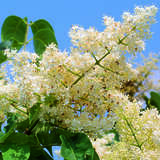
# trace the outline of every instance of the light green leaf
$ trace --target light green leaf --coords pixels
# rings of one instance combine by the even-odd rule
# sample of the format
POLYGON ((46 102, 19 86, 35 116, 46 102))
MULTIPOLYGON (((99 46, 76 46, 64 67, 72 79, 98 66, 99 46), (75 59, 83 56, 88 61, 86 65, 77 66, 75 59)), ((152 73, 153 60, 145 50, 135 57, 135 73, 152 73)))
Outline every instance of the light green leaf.
POLYGON ((11 144, 7 144, 5 145, 4 145, 2 149, 1 148, 2 152, 3 160, 28 160, 28 159, 30 155, 30 146, 28 145, 21 145, 11 144))

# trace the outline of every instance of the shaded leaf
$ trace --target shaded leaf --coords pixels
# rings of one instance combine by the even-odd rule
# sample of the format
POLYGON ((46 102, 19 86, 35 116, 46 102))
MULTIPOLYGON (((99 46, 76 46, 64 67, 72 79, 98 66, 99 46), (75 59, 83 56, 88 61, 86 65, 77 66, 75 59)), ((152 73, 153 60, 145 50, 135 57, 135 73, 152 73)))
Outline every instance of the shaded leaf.
POLYGON ((38 146, 34 146, 30 148, 32 149, 31 150, 29 160, 53 160, 53 158, 49 156, 49 154, 38 146))
POLYGON ((3 160, 2 153, 1 151, 0 154, 0 160, 3 160))
POLYGON ((30 155, 29 160, 53 160, 52 156, 51 158, 50 156, 43 148, 39 143, 37 140, 36 136, 34 136, 34 138, 30 147, 30 155))
POLYGON ((160 112, 160 94, 155 92, 150 92, 151 97, 150 100, 150 104, 156 107, 159 112, 160 112))
POLYGON ((99 160, 99 158, 89 139, 85 134, 79 133, 77 133, 73 135, 75 136, 69 137, 62 135, 60 136, 61 142, 62 140, 61 154, 64 158, 66 160, 99 160))
POLYGON ((11 49, 12 43, 11 41, 3 41, 5 42, 1 42, 0 45, 0 64, 8 60, 8 59, 7 55, 4 54, 4 51, 7 49, 11 49))
POLYGON ((29 112, 29 124, 33 124, 38 118, 39 120, 40 108, 41 110, 40 105, 41 103, 37 103, 33 105, 29 112))
POLYGON ((33 138, 32 137, 22 133, 18 133, 14 132, 13 133, 9 135, 6 139, 4 143, 7 144, 15 144, 19 145, 28 144, 32 143, 33 138))
POLYGON ((17 115, 19 114, 9 112, 7 116, 7 124, 4 128, 5 133, 9 131, 14 125, 15 127, 15 122, 17 119, 17 115))
POLYGON ((8 137, 13 133, 14 133, 14 129, 12 128, 6 133, 0 132, 0 144, 5 142, 8 137))
POLYGON ((0 64, 1 64, 6 61, 7 61, 7 57, 4 53, 4 51, 0 51, 0 64))
POLYGON ((2 41, 12 41, 12 43, 11 48, 14 49, 20 50, 20 49, 23 45, 25 41, 25 35, 27 31, 27 25, 24 21, 24 20, 17 16, 10 16, 6 18, 2 26, 1 33, 1 37, 2 41))
POLYGON ((17 130, 22 133, 28 129, 29 127, 29 119, 27 119, 20 122, 17 122, 16 125, 16 130, 17 130))
POLYGON ((5 42, 1 42, 0 45, 0 51, 4 51, 6 49, 10 49, 12 45, 12 42, 10 41, 3 41, 5 42))

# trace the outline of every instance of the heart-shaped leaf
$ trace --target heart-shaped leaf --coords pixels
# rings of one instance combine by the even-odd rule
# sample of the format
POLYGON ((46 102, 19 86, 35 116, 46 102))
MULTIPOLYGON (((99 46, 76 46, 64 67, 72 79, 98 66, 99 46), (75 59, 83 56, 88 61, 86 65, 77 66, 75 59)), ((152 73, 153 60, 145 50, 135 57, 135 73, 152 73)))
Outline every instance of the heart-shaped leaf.
POLYGON ((42 29, 36 33, 33 38, 34 43, 34 47, 35 51, 38 55, 42 55, 46 48, 49 44, 54 43, 57 45, 57 42, 54 35, 54 31, 53 33, 50 29, 42 29))
POLYGON ((24 45, 25 39, 25 35, 27 31, 27 25, 24 21, 24 20, 17 16, 10 16, 6 18, 2 26, 1 32, 1 36, 2 42, 7 41, 12 41, 11 48, 14 49, 20 50, 20 48, 24 45))
POLYGON ((33 34, 33 40, 35 52, 39 55, 42 55, 46 48, 49 44, 53 43, 57 45, 58 45, 55 35, 54 31, 51 25, 45 20, 41 19, 36 21, 31 25, 31 27, 33 34))
POLYGON ((43 19, 40 19, 36 21, 31 25, 31 27, 33 34, 37 34, 35 33, 42 29, 49 29, 54 32, 53 28, 52 27, 49 22, 43 19))

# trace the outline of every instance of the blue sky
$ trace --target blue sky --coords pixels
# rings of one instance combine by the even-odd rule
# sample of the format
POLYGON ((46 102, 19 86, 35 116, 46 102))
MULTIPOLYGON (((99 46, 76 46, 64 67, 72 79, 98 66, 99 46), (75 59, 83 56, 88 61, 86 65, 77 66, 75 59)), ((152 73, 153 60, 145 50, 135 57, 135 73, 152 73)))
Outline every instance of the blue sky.
MULTIPOLYGON (((102 0, 56 0, 25 0, 27 1, 19 0, 3 0, 0 4, 0 29, 6 17, 12 15, 16 15, 22 17, 28 17, 28 21, 34 21, 38 19, 45 19, 49 21, 54 28, 59 47, 62 51, 66 48, 68 51, 71 44, 69 39, 68 33, 72 25, 77 24, 87 29, 89 26, 93 26, 100 31, 104 30, 104 26, 102 22, 102 16, 106 15, 115 17, 115 20, 121 20, 121 14, 125 11, 130 11, 132 12, 135 6, 140 6, 153 5, 153 4, 160 8, 160 0, 102 0)), ((152 30, 154 33, 152 38, 146 44, 146 51, 144 52, 146 55, 150 52, 160 53, 160 10, 157 15, 157 23, 153 25, 152 30)), ((31 51, 33 50, 33 46, 31 45, 27 48, 31 51)))
MULTIPOLYGON (((23 1, 21 0, 7 0, 1 1, 0 8, 0 27, 7 16, 12 15, 16 15, 22 17, 22 18, 27 16, 29 21, 34 21, 42 18, 48 20, 52 25, 55 31, 56 37, 58 41, 59 47, 63 51, 66 47, 67 51, 71 45, 68 33, 72 25, 77 24, 86 28, 93 25, 97 29, 101 31, 105 28, 102 22, 102 16, 106 15, 115 17, 116 20, 121 20, 121 14, 125 11, 133 11, 134 7, 138 5, 140 6, 151 5, 153 4, 160 8, 160 0, 150 0, 152 1, 144 0, 78 0, 80 1, 72 0, 32 0, 23 1)), ((160 38, 160 11, 157 15, 157 23, 153 25, 152 30, 155 34, 151 40, 147 41, 147 45, 145 53, 152 52, 159 52, 160 48, 159 46, 160 38)), ((32 51, 32 44, 27 48, 32 51)))

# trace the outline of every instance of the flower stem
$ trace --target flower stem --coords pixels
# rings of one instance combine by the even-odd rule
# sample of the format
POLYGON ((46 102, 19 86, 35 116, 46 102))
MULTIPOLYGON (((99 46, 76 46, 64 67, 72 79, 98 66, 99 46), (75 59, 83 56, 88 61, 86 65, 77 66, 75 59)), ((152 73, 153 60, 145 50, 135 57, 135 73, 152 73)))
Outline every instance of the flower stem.
POLYGON ((139 149, 142 150, 142 144, 140 144, 137 138, 135 133, 134 132, 131 124, 124 115, 123 115, 126 122, 129 128, 130 129, 133 136, 137 144, 136 147, 137 145, 139 149))
POLYGON ((28 44, 27 40, 29 28, 30 24, 26 21, 27 25, 27 27, 25 35, 24 48, 24 52, 26 49, 26 45, 28 44))

